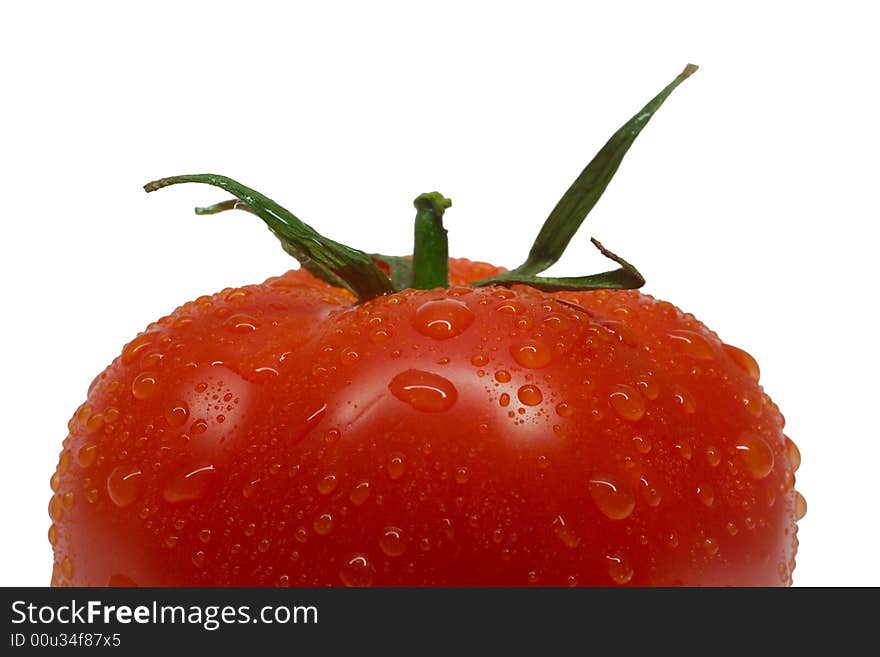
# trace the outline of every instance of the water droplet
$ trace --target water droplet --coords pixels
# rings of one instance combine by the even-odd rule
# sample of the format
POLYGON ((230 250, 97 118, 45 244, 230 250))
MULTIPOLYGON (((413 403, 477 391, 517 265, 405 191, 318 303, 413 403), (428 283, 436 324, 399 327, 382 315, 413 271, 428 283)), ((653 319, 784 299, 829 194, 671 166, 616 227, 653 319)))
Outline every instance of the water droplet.
POLYGON ((204 551, 198 549, 192 556, 192 563, 198 568, 203 568, 205 564, 206 559, 206 555, 204 551))
POLYGON ((601 512, 610 519, 619 520, 627 518, 635 508, 635 498, 630 488, 611 475, 597 474, 589 480, 589 491, 594 501, 601 512))
POLYGON ((204 528, 199 531, 198 536, 199 540, 203 543, 208 543, 211 539, 212 533, 210 529, 204 528))
POLYGON ((639 377, 636 386, 644 397, 650 401, 655 401, 658 397, 661 389, 652 376, 646 374, 639 377))
POLYGON ((624 384, 616 384, 612 389, 609 399, 610 404, 620 417, 626 420, 633 422, 640 420, 644 416, 646 408, 645 403, 640 394, 635 388, 624 384))
POLYGON ((367 555, 363 553, 354 553, 347 556, 343 559, 343 564, 339 574, 340 579, 345 586, 350 587, 368 587, 372 585, 374 575, 373 568, 367 555))
POLYGON ((48 538, 50 545, 55 546, 58 540, 58 531, 57 527, 53 522, 50 526, 48 533, 48 538))
POLYGON ((727 522, 726 528, 728 532, 731 536, 735 536, 738 532, 738 529, 735 523, 731 522, 727 522))
POLYGON ((139 492, 140 482, 142 475, 141 469, 136 466, 130 465, 121 465, 113 469, 107 479, 106 485, 109 497, 115 505, 121 508, 128 506, 135 500, 139 492))
POLYGON ((534 385, 528 384, 521 386, 518 390, 517 395, 520 402, 527 406, 534 406, 540 404, 543 399, 543 395, 540 389, 534 385))
POLYGON ((580 537, 575 533, 573 529, 568 526, 562 515, 557 515, 552 524, 555 535, 569 548, 576 548, 580 542, 580 537))
POLYGON ((552 352, 549 346, 542 342, 537 340, 527 340, 510 346, 510 352, 515 361, 520 365, 527 368, 536 369, 545 367, 551 363, 552 359, 552 352))
POLYGON ((721 455, 719 450, 715 446, 711 446, 706 449, 706 457, 707 461, 711 467, 716 467, 720 464, 721 460, 721 455))
POLYGON ((679 546, 679 540, 678 535, 675 531, 671 531, 665 536, 665 541, 670 547, 675 548, 679 546))
POLYGON ((66 555, 61 562, 61 570, 64 577, 68 580, 72 578, 73 574, 73 567, 72 563, 66 555))
POLYGON ((171 548, 175 547, 179 540, 179 537, 175 535, 169 535, 165 540, 166 547, 171 548))
POLYGON ((59 521, 63 516, 63 507, 60 495, 56 494, 51 497, 48 508, 49 517, 54 521, 59 521))
POLYGON ((441 340, 451 338, 461 334, 470 326, 474 319, 474 314, 465 302, 454 299, 447 298, 425 302, 417 309, 413 316, 413 326, 420 333, 428 337, 441 340))
POLYGON ((246 314, 236 314, 229 317, 224 323, 224 327, 231 332, 239 334, 244 334, 256 331, 259 326, 256 319, 246 314))
POLYGON ((695 332, 686 330, 676 330, 671 332, 667 335, 680 350, 684 353, 694 358, 701 360, 709 360, 714 359, 715 353, 713 348, 705 336, 695 332))
POLYGON ((643 436, 637 435, 632 438, 636 450, 641 454, 648 454, 652 449, 652 442, 647 438, 643 436))
POLYGON ((696 400, 690 392, 682 388, 677 388, 673 394, 674 403, 679 406, 684 413, 688 414, 692 414, 696 412, 696 400))
POLYGON ((468 482, 469 478, 469 472, 467 468, 463 466, 456 469, 455 479, 458 484, 464 484, 468 482))
POLYGON ((381 549, 388 557, 396 557, 401 555, 406 551, 406 546, 401 529, 393 526, 385 527, 379 543, 381 549))
POLYGON ((393 452, 390 456, 386 466, 386 470, 389 477, 393 480, 398 480, 404 475, 406 467, 405 458, 403 454, 399 452, 393 452))
POLYGON ((337 478, 335 474, 327 474, 318 481, 317 488, 318 492, 323 495, 329 495, 336 489, 338 482, 337 478))
POLYGON ((213 465, 209 464, 187 469, 170 478, 166 483, 163 492, 163 497, 167 502, 174 503, 188 502, 202 498, 208 491, 215 479, 216 471, 213 465))
POLYGON ((692 448, 689 443, 683 442, 678 442, 674 444, 674 448, 681 459, 685 461, 691 461, 693 454, 692 448))
POLYGON ((499 398, 499 405, 502 407, 506 407, 509 405, 510 401, 510 395, 507 393, 502 393, 499 398))
POLYGON ((349 497, 350 501, 356 506, 360 506, 370 497, 371 491, 371 487, 368 481, 365 480, 358 483, 351 491, 349 497))
POLYGON ((796 472, 799 468, 801 463, 801 455, 799 450, 795 443, 787 436, 784 436, 792 472, 796 472))
POLYGON ((325 512, 316 517, 313 523, 313 527, 316 533, 323 536, 329 534, 332 530, 334 522, 333 516, 329 512, 325 512))
POLYGON ((265 553, 269 550, 271 543, 270 539, 265 538, 260 540, 257 546, 257 550, 261 553, 265 553))
POLYGON ((187 420, 189 416, 189 408, 185 401, 179 400, 175 400, 166 406, 165 411, 165 418, 169 425, 174 428, 182 426, 187 420))
POLYGON ((156 337, 156 333, 143 333, 132 340, 123 350, 121 357, 122 365, 130 365, 137 358, 138 354, 151 345, 156 337))
POLYGON ((510 381, 511 377, 508 371, 504 370, 497 370, 494 376, 496 381, 502 383, 506 383, 510 381))
POLYGON ((642 495, 646 503, 651 507, 658 507, 662 500, 661 494, 656 486, 652 485, 644 475, 640 479, 642 495))
POLYGON ((103 427, 104 421, 104 415, 101 413, 97 413, 90 416, 86 423, 86 429, 88 434, 94 434, 103 427))
POLYGON ((774 464, 774 456, 772 451, 768 444, 760 437, 755 434, 745 432, 737 443, 736 448, 741 459, 752 476, 756 479, 762 479, 769 475, 773 468, 774 464))
POLYGON ((800 521, 805 515, 807 511, 807 505, 806 501, 804 497, 801 493, 796 491, 795 494, 795 521, 800 521))
POLYGON ((719 550, 719 546, 717 542, 714 538, 710 537, 706 537, 703 541, 703 547, 707 554, 711 556, 717 554, 719 550))
POLYGON ((137 399, 141 400, 146 399, 152 395, 156 390, 158 383, 157 375, 152 372, 142 372, 134 378, 131 388, 133 396, 137 399))
POLYGON ((477 367, 481 367, 486 365, 489 360, 487 356, 483 354, 478 354, 471 357, 471 364, 477 367))
POLYGON ((634 574, 634 569, 628 557, 620 552, 616 552, 606 556, 607 570, 609 575, 613 581, 619 585, 624 585, 630 582, 634 574))
POLYGON ((704 506, 709 507, 713 506, 715 498, 714 488, 709 484, 705 483, 698 485, 696 490, 698 498, 704 506))
POLYGON ((98 499, 99 492, 97 488, 93 488, 88 490, 86 496, 88 503, 95 503, 98 499))
POLYGON ((731 345, 724 344, 723 348, 726 354, 733 360, 735 364, 743 370, 757 383, 760 378, 760 369, 755 359, 747 352, 731 345))
POLYGON ((436 374, 420 370, 410 369, 396 375, 388 385, 389 389, 395 397, 411 406, 417 410, 425 412, 442 412, 448 410, 456 403, 458 396, 455 386, 447 379, 436 374))
POLYGON ((81 446, 77 453, 77 461, 81 467, 86 468, 90 467, 94 463, 97 453, 97 445, 92 441, 81 446))
POLYGON ((208 430, 208 425, 206 421, 202 419, 198 419, 192 424, 190 428, 190 435, 196 436, 204 433, 208 430))

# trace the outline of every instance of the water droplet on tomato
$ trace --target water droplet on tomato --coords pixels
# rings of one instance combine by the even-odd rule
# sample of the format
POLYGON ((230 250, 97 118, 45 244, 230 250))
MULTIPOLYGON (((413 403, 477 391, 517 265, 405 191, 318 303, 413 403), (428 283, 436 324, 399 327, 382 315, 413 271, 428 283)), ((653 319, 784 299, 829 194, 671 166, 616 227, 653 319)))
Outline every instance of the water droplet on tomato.
POLYGON ((540 404, 544 398, 540 388, 534 385, 528 384, 518 388, 517 395, 520 402, 527 406, 534 406, 540 404))
POLYGON ((368 587, 372 585, 374 575, 372 566, 367 555, 363 553, 353 553, 344 557, 342 567, 339 573, 340 580, 347 587, 368 587))
POLYGON ((65 556, 61 563, 61 570, 64 577, 68 580, 72 578, 73 574, 73 567, 72 563, 69 558, 70 557, 65 556))
POLYGON ((448 410, 456 403, 458 396, 455 386, 447 379, 436 374, 420 370, 410 369, 396 375, 388 385, 389 389, 395 397, 411 406, 417 410, 425 412, 442 412, 448 410))
POLYGON ((203 543, 207 543, 211 540, 212 534, 211 529, 204 528, 199 531, 198 536, 199 540, 203 543))
POLYGON ((606 555, 607 571, 612 580, 619 585, 624 585, 630 582, 634 574, 634 569, 631 562, 627 556, 619 552, 606 555))
POLYGON ((81 446, 77 453, 77 461, 81 467, 86 468, 90 467, 94 463, 97 453, 97 445, 93 442, 88 442, 81 446))
POLYGON ((206 432, 208 428, 208 424, 204 419, 199 419, 192 424, 190 428, 190 435, 196 436, 202 434, 206 432))
POLYGON ((463 466, 456 469, 455 479, 458 484, 464 484, 468 482, 469 478, 469 472, 467 468, 463 466))
POLYGON ((537 340, 527 340, 510 346, 510 352, 515 361, 521 366, 532 369, 537 369, 545 367, 551 363, 553 354, 549 346, 542 342, 537 340))
POLYGON ((193 468, 189 468, 171 477, 166 483, 163 490, 163 497, 167 502, 176 503, 192 501, 202 498, 208 491, 215 479, 216 471, 214 465, 208 464, 193 468))
POLYGON ((419 333, 434 339, 448 339, 461 334, 470 326, 474 319, 474 314, 465 302, 454 299, 446 298, 426 302, 417 309, 413 316, 413 326, 419 333))
POLYGON ((116 506, 123 508, 131 504, 136 498, 139 492, 142 471, 139 467, 131 465, 121 465, 113 469, 107 479, 106 485, 109 497, 116 506))
POLYGON ((200 569, 204 567, 206 559, 206 555, 204 551, 200 550, 194 552, 192 556, 192 561, 193 565, 200 569))
POLYGON ((667 334, 676 346, 683 352, 694 358, 701 360, 709 360, 714 359, 715 355, 714 349, 707 339, 702 335, 696 332, 687 330, 675 330, 667 334))
POLYGON ((402 555, 406 549, 406 544, 404 540, 402 531, 399 527, 390 526, 385 528, 379 541, 380 548, 388 557, 396 557, 402 555))
POLYGON ((510 381, 511 377, 508 371, 504 370, 497 370, 494 376, 496 381, 502 383, 506 383, 510 381))
POLYGON ((711 446, 706 449, 706 457, 707 461, 711 467, 716 467, 720 464, 721 460, 721 455, 719 449, 713 446, 711 446))
POLYGON ((336 489, 338 482, 337 478, 335 474, 327 474, 318 481, 317 488, 318 492, 323 495, 329 495, 336 489))
POLYGON ((313 523, 313 528, 318 535, 324 536, 330 533, 333 529, 334 521, 332 514, 328 512, 318 514, 313 523))
POLYGON ((406 468, 405 458, 403 454, 399 452, 393 452, 390 456, 386 466, 386 471, 389 477, 393 480, 399 479, 404 475, 406 468))
POLYGON ((356 506, 362 505, 369 497, 371 493, 371 487, 368 481, 365 480, 358 483, 351 491, 349 495, 350 501, 356 506))
POLYGON ((566 522, 561 515, 557 515, 552 524, 554 533, 563 544, 570 548, 576 548, 580 543, 580 537, 575 533, 573 529, 567 526, 566 522))
POLYGON ((744 433, 736 444, 736 448, 740 457, 750 474, 756 479, 762 479, 769 475, 773 468, 774 464, 774 458, 772 450, 766 442, 760 437, 755 434, 749 433, 744 433))
POLYGON ((612 389, 609 399, 610 404, 620 417, 626 420, 633 422, 640 420, 644 415, 646 408, 645 403, 640 394, 635 388, 624 384, 616 384, 612 389))
POLYGON ((747 352, 731 345, 724 344, 723 348, 725 352, 734 362, 737 366, 743 370, 757 383, 760 378, 760 369, 755 359, 747 352))
POLYGON ((179 400, 175 400, 168 404, 165 409, 165 418, 169 425, 174 428, 182 426, 187 420, 189 416, 189 408, 186 402, 179 400))
POLYGON ((63 507, 60 495, 56 494, 51 497, 48 507, 48 511, 50 518, 54 521, 59 521, 63 516, 63 507))
POLYGON ((799 468, 801 463, 801 455, 799 450, 795 443, 787 436, 784 436, 792 472, 796 472, 799 468))
POLYGON ((259 326, 256 319, 246 314, 236 314, 229 317, 224 323, 224 327, 231 332, 239 334, 244 334, 256 331, 259 326))
POLYGON ((642 476, 640 480, 642 495, 646 503, 651 507, 658 507, 662 500, 662 497, 660 492, 657 487, 650 483, 646 476, 642 476))
POLYGON ((637 435, 632 438, 636 451, 642 454, 648 454, 652 449, 652 445, 651 440, 641 435, 637 435))
POLYGON ((800 492, 796 491, 795 494, 795 521, 800 521, 805 515, 807 511, 807 505, 806 500, 800 492))
POLYGON ((502 393, 499 398, 499 405, 502 407, 506 407, 509 405, 510 401, 510 395, 507 393, 502 393))
POLYGON ((489 360, 487 356, 483 354, 478 354, 473 356, 472 356, 470 360, 472 365, 479 367, 485 366, 489 360))
POLYGON ((156 374, 152 372, 142 372, 135 377, 132 383, 131 389, 134 397, 140 400, 146 399, 155 393, 158 384, 158 380, 156 374))
POLYGON ((707 507, 713 506, 715 498, 714 488, 709 484, 703 483, 698 485, 696 490, 698 498, 703 505, 707 507))
POLYGON ((646 374, 639 377, 638 381, 636 382, 636 386, 643 396, 650 401, 655 401, 658 397, 660 392, 660 388, 659 386, 652 376, 646 374))
POLYGON ((677 388, 673 394, 673 400, 676 405, 680 407, 683 412, 687 414, 691 414, 695 413, 697 408, 696 401, 692 394, 684 388, 677 388))
POLYGON ((703 541, 703 547, 707 554, 711 556, 717 554, 719 550, 719 546, 717 542, 714 538, 710 537, 706 537, 703 541))
POLYGON ((619 520, 627 518, 635 508, 635 498, 632 491, 628 486, 611 475, 601 474, 596 474, 589 480, 589 490, 592 498, 601 512, 610 519, 619 520))

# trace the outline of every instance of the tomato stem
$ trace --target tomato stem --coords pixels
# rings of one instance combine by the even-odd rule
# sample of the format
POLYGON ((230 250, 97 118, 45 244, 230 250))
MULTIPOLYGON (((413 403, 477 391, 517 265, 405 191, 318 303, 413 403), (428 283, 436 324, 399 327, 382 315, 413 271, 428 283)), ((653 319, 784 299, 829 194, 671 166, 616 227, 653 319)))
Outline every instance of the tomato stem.
POLYGON ((292 213, 264 195, 230 178, 214 174, 190 174, 165 178, 147 183, 144 187, 145 191, 150 192, 172 185, 183 183, 203 183, 221 188, 232 194, 239 202, 227 201, 195 210, 199 214, 212 214, 235 208, 245 209, 260 217, 281 242, 284 250, 297 259, 303 267, 318 278, 332 285, 346 288, 362 301, 394 291, 391 280, 379 269, 368 254, 328 239, 300 220, 292 213))
POLYGON ((645 281, 633 267, 613 254, 605 251, 597 241, 593 241, 604 255, 624 265, 623 269, 592 276, 568 279, 542 279, 535 276, 558 261, 587 216, 601 197, 629 149, 647 123, 676 87, 698 69, 696 65, 688 64, 678 76, 618 130, 614 134, 588 164, 558 202, 542 226, 525 262, 509 272, 475 283, 475 285, 523 283, 536 286, 554 281, 566 280, 573 288, 563 287, 557 289, 592 289, 593 284, 602 287, 640 287, 645 281), (588 287, 578 287, 581 280, 588 287))
POLYGON ((451 201, 438 192, 423 193, 415 199, 414 204, 417 210, 415 222, 413 260, 412 287, 416 289, 432 289, 441 287, 445 288, 449 286, 448 263, 448 244, 447 233, 442 221, 445 210, 451 206, 451 201))

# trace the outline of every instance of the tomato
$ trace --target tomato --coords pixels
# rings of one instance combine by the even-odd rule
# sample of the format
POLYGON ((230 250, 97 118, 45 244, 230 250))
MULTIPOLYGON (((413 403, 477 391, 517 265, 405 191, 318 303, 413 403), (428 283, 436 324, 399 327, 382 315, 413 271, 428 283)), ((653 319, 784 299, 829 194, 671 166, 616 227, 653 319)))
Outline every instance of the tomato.
POLYGON ((200 297, 154 323, 132 340, 91 386, 87 400, 74 414, 52 482, 50 541, 54 547, 53 584, 98 586, 479 585, 789 585, 804 502, 793 486, 800 454, 783 432, 783 416, 759 385, 759 368, 749 353, 725 344, 691 315, 633 289, 644 282, 633 267, 596 243, 621 269, 593 277, 548 280, 535 275, 562 251, 540 236, 527 263, 510 272, 482 263, 446 258, 441 216, 449 201, 438 195, 419 196, 414 260, 369 257, 323 238, 270 200, 225 178, 174 178, 173 182, 208 181, 230 191, 268 224, 305 267, 254 285, 200 297))

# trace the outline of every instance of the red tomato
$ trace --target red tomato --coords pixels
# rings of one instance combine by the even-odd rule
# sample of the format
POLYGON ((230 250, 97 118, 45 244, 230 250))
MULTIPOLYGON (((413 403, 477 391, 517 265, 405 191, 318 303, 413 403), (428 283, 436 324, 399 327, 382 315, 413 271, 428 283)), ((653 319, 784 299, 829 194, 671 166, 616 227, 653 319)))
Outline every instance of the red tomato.
MULTIPOLYGON (((547 294, 530 288, 466 287, 397 293, 354 305, 351 296, 295 270, 265 283, 199 298, 150 326, 95 380, 86 403, 74 415, 53 483, 51 540, 55 551, 54 584, 223 585, 770 585, 790 583, 796 547, 796 520, 802 500, 793 488, 798 452, 782 432, 783 418, 759 385, 756 361, 668 303, 629 290, 547 294)), ((498 272, 488 265, 454 259, 451 280, 460 284, 498 272)))
POLYGON ((91 387, 87 401, 72 418, 52 486, 50 539, 55 551, 54 585, 789 585, 796 551, 796 523, 807 507, 793 486, 799 451, 783 434, 783 417, 760 386, 755 360, 670 304, 632 290, 645 282, 633 266, 594 242, 620 269, 590 276, 559 279, 536 276, 556 261, 604 189, 633 140, 673 89, 697 69, 691 65, 619 130, 579 176, 548 217, 525 263, 509 272, 465 260, 448 260, 442 215, 451 202, 436 192, 418 196, 413 260, 369 255, 324 238, 274 201, 228 178, 206 173, 149 182, 147 191, 182 182, 209 183, 236 197, 199 211, 204 214, 241 207, 259 216, 306 269, 188 303, 135 338, 91 387))

